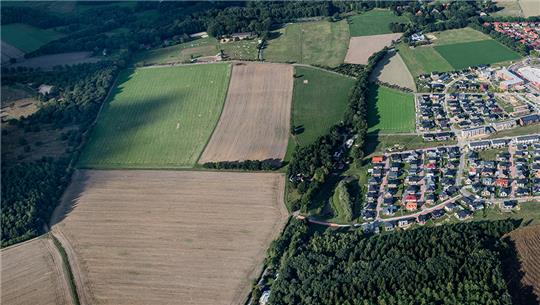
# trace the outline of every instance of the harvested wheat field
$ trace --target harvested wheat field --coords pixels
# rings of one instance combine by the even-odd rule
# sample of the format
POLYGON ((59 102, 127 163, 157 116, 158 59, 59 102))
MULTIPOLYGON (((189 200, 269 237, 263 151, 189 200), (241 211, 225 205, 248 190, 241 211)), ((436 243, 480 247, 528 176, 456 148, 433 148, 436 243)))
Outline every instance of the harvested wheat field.
POLYGON ((403 88, 407 88, 412 90, 416 90, 414 79, 408 69, 404 62, 399 53, 393 52, 389 52, 382 61, 379 62, 370 76, 370 80, 373 81, 378 80, 385 83, 398 86, 403 88))
POLYGON ((293 66, 284 64, 241 64, 234 65, 225 106, 215 130, 198 163, 226 161, 281 159, 285 156, 289 134, 290 115, 293 85, 293 66))
POLYGON ((522 280, 524 285, 531 286, 538 300, 540 300, 540 225, 529 226, 512 232, 510 236, 515 243, 521 265, 524 272, 524 276, 522 280))
POLYGON ((403 33, 390 33, 392 34, 373 35, 367 36, 351 37, 349 43, 349 47, 345 59, 345 63, 358 64, 367 64, 370 56, 375 53, 381 50, 386 46, 390 46, 393 41, 399 39, 403 33))
POLYGON ((279 235, 287 217, 283 202, 284 176, 276 173, 238 173, 195 171, 114 171, 77 171, 63 198, 62 203, 53 216, 53 232, 62 242, 68 254, 77 283, 81 304, 141 305, 154 304, 179 304, 216 305, 243 304, 253 281, 261 270, 266 251, 272 240, 279 235))
POLYGON ((53 305, 72 304, 68 286, 64 276, 61 256, 50 238, 44 237, 35 239, 6 248, 1 251, 1 303, 7 305, 14 305, 18 304, 25 305, 53 305))

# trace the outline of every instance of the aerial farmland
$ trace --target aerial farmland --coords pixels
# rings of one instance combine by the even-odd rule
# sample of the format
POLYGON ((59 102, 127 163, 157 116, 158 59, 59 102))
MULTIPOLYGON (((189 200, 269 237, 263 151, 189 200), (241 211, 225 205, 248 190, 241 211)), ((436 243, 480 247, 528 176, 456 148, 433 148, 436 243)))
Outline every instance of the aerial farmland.
POLYGON ((278 173, 239 173, 183 171, 114 171, 78 171, 75 176, 52 220, 53 234, 59 238, 66 249, 76 278, 81 304, 166 304, 170 303, 208 305, 213 304, 244 304, 253 280, 259 275, 267 247, 279 233, 288 215, 283 202, 284 176, 278 173))
POLYGON ((1 266, 2 278, 1 284, 2 304, 34 305, 41 304, 46 305, 50 304, 67 305, 73 304, 66 277, 64 273, 62 260, 52 241, 49 237, 41 237, 0 251, 2 265, 1 266))
POLYGON ((540 145, 540 57, 538 23, 536 0, 318 1, 37 1, 2 1, 1 150, 1 303, 8 305, 171 305, 430 304, 521 305, 539 301, 540 145))
POLYGON ((97 125, 81 158, 80 166, 96 168, 144 168, 189 167, 195 164, 203 150, 222 111, 229 82, 230 64, 213 64, 188 66, 141 68, 124 71, 118 78, 116 88, 111 92, 112 96, 100 114, 97 125))
POLYGON ((199 161, 201 163, 224 161, 282 159, 285 155, 289 134, 290 114, 293 86, 293 67, 289 65, 273 64, 234 64, 231 80, 224 109, 214 132, 199 161))

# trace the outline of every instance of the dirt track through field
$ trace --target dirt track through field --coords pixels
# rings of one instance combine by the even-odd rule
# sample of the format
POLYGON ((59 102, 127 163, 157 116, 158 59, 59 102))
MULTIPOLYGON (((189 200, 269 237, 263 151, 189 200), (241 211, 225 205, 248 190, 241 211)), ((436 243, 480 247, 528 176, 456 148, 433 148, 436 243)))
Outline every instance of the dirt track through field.
POLYGON ((51 239, 43 237, 32 240, 9 247, 1 251, 1 303, 7 305, 50 305, 54 304, 59 305, 65 305, 72 304, 68 286, 64 274, 61 256, 55 247, 51 239))
POLYGON ((223 112, 211 138, 198 163, 225 161, 281 159, 285 156, 289 134, 290 115, 293 85, 293 66, 283 64, 248 64, 240 63, 233 66, 232 76, 223 112))
POLYGON ((352 37, 350 38, 349 47, 345 60, 345 63, 360 64, 367 64, 370 56, 375 53, 381 50, 386 46, 390 46, 393 40, 396 40, 400 38, 402 34, 400 33, 393 33, 389 34, 375 35, 366 36, 352 37))
POLYGON ((253 281, 261 270, 261 265, 270 242, 279 235, 287 216, 283 203, 284 175, 274 173, 240 173, 193 171, 79 171, 75 173, 60 206, 53 215, 53 232, 63 244, 68 254, 77 283, 81 304, 142 305, 150 304, 215 305, 243 304, 253 281))

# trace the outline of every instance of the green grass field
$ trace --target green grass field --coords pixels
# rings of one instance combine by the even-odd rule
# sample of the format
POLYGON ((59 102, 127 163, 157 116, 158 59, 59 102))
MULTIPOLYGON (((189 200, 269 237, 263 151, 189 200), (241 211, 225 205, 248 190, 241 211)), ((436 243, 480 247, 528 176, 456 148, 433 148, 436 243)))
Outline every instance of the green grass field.
POLYGON ((437 46, 434 47, 437 52, 449 62, 454 69, 459 70, 474 66, 520 59, 520 55, 512 50, 492 39, 488 40, 453 44, 437 46))
POLYGON ((349 31, 347 22, 344 20, 336 22, 321 21, 289 24, 272 35, 278 35, 278 37, 268 41, 268 46, 263 52, 263 58, 268 61, 273 62, 291 62, 307 64, 314 64, 333 67, 343 63, 348 48, 349 38, 349 31))
POLYGON ((478 41, 487 40, 492 40, 489 36, 481 32, 468 27, 464 27, 466 28, 455 29, 438 32, 434 32, 429 34, 434 35, 437 39, 433 40, 433 44, 438 45, 443 45, 459 43, 478 41))
POLYGON ((359 36, 375 35, 392 33, 389 27, 390 23, 394 22, 403 23, 409 23, 409 19, 404 16, 397 16, 392 11, 388 10, 375 9, 364 13, 348 18, 350 34, 352 37, 359 36))
POLYGON ((244 60, 255 60, 257 57, 257 40, 240 41, 221 44, 214 38, 209 37, 195 40, 188 42, 167 47, 140 52, 134 58, 134 62, 139 65, 146 65, 190 62, 191 58, 196 58, 204 56, 215 56, 221 48, 226 55, 233 59, 244 60))
POLYGON ((79 166, 85 168, 161 168, 190 167, 194 165, 204 148, 216 125, 223 107, 228 86, 231 67, 227 64, 198 65, 127 70, 120 75, 110 101, 108 101, 98 118, 98 122, 80 158, 79 166))
POLYGON ((295 74, 293 95, 292 122, 292 126, 302 126, 305 130, 300 134, 295 136, 295 142, 301 145, 307 145, 312 143, 320 136, 326 133, 331 126, 343 120, 344 114, 347 108, 349 94, 355 83, 355 79, 315 68, 301 67, 295 67, 295 74))
POLYGON ((414 132, 415 128, 415 108, 412 94, 383 86, 372 84, 369 89, 368 100, 368 110, 367 114, 368 132, 392 133, 409 132, 414 132))
POLYGON ((398 44, 398 50, 407 67, 412 75, 416 77, 422 74, 430 73, 435 71, 442 72, 453 70, 453 67, 436 51, 432 47, 428 46, 417 47, 412 49, 404 43, 398 44))
POLYGON ((62 34, 50 29, 41 29, 29 25, 16 23, 16 24, 1 25, 1 29, 2 41, 3 41, 13 46, 26 53, 34 51, 51 41, 56 40, 64 36, 62 34))

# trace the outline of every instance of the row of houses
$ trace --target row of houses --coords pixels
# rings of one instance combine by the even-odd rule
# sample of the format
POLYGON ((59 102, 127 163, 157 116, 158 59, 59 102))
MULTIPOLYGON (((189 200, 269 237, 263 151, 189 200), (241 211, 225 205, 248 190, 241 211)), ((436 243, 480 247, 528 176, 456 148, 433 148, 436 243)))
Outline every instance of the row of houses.
MULTIPOLYGON (((528 46, 534 49, 540 50, 540 22, 492 22, 491 24, 497 32, 498 32, 511 37, 528 46)), ((485 26, 489 25, 489 23, 486 23, 485 26)))
POLYGON ((513 138, 508 138, 488 140, 472 141, 468 143, 469 149, 474 150, 483 150, 491 148, 501 148, 509 145, 510 144, 531 144, 540 142, 540 134, 534 134, 532 135, 520 136, 513 138))

